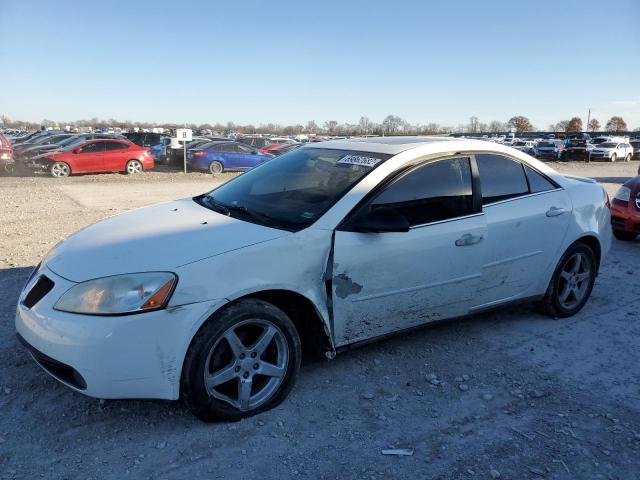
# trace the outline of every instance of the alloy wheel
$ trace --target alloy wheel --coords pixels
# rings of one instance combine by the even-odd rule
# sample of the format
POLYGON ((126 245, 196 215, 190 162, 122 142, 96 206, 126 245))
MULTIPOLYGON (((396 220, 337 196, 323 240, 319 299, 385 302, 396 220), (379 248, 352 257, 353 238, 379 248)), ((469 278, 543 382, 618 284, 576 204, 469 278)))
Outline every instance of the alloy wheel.
POLYGON ((589 289, 589 286, 592 273, 590 263, 583 253, 577 252, 568 259, 563 266, 561 271, 559 280, 558 299, 561 306, 566 309, 571 309, 582 302, 589 289))
POLYGON ((259 407, 269 400, 278 390, 284 379, 289 361, 289 347, 284 334, 277 326, 268 321, 260 319, 250 319, 238 323, 226 330, 213 346, 207 356, 204 372, 204 381, 207 392, 210 396, 227 403, 241 411, 248 411, 259 407))
POLYGON ((51 172, 52 176, 57 177, 64 177, 69 176, 70 172, 69 166, 63 163, 54 163, 51 168, 51 172))
POLYGON ((128 174, 134 174, 141 173, 142 171, 142 166, 140 162, 138 161, 129 161, 127 164, 126 169, 128 174))

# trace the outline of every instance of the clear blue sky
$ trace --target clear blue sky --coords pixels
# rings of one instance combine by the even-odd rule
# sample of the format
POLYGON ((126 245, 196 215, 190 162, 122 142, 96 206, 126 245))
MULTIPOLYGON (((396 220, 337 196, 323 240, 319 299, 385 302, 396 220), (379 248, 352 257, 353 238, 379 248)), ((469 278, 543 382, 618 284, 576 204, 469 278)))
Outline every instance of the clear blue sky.
POLYGON ((588 106, 603 125, 608 117, 619 113, 631 127, 640 127, 640 0, 532 1, 348 1, 133 1, 0 0, 0 113, 11 118, 38 121, 42 119, 69 120, 93 117, 165 122, 305 123, 309 120, 355 122, 363 115, 379 123, 387 114, 396 114, 413 123, 434 122, 455 127, 475 114, 481 121, 506 120, 514 114, 525 114, 539 128, 577 114, 585 120, 588 106))

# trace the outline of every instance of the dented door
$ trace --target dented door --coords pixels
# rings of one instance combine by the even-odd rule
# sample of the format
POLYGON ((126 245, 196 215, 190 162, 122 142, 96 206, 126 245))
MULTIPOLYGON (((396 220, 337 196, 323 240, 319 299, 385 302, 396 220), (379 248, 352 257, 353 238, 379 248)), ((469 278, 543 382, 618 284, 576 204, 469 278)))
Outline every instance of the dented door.
POLYGON ((412 228, 409 232, 377 233, 335 231, 332 289, 335 339, 337 346, 343 345, 438 320, 467 314, 477 289, 485 251, 486 225, 482 213, 462 218, 412 228))

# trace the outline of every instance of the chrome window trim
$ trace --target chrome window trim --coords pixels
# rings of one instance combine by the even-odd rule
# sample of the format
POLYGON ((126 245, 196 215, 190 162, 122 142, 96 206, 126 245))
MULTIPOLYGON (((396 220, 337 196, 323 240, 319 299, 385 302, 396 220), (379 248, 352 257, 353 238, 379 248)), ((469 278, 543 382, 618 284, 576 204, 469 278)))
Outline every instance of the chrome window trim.
POLYGON ((410 227, 410 231, 411 230, 439 224, 448 223, 455 221, 484 215, 484 212, 481 212, 468 215, 452 218, 421 224, 410 227))
POLYGON ((547 190, 540 192, 531 193, 514 197, 512 198, 502 200, 486 204, 483 205, 483 208, 501 204, 518 200, 531 197, 549 193, 554 192, 561 191, 564 189, 560 187, 551 190, 547 190))

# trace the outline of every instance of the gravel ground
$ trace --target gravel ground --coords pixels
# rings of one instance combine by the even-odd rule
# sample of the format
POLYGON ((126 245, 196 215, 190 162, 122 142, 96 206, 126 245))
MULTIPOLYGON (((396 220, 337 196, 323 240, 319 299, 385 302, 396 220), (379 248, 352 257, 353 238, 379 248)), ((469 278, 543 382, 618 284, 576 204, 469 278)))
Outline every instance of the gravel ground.
MULTIPOLYGON (((548 319, 529 305, 512 307, 462 320, 429 326, 413 333, 341 354, 334 361, 305 364, 291 397, 276 409, 238 423, 206 425, 193 418, 179 403, 151 401, 103 401, 87 398, 66 388, 41 371, 15 339, 13 321, 16 298, 31 269, 53 245, 76 230, 112 214, 154 202, 196 194, 229 177, 214 179, 208 175, 155 172, 132 178, 121 175, 91 175, 59 180, 50 178, 0 178, 0 440, 0 478, 222 478, 278 478, 571 479, 640 479, 640 275, 640 242, 615 242, 588 304, 578 316, 563 320, 548 319), (384 449, 409 449, 411 456, 382 455, 384 449)), ((619 184, 637 172, 637 161, 630 164, 554 164, 560 171, 598 178, 612 195, 619 184)))

